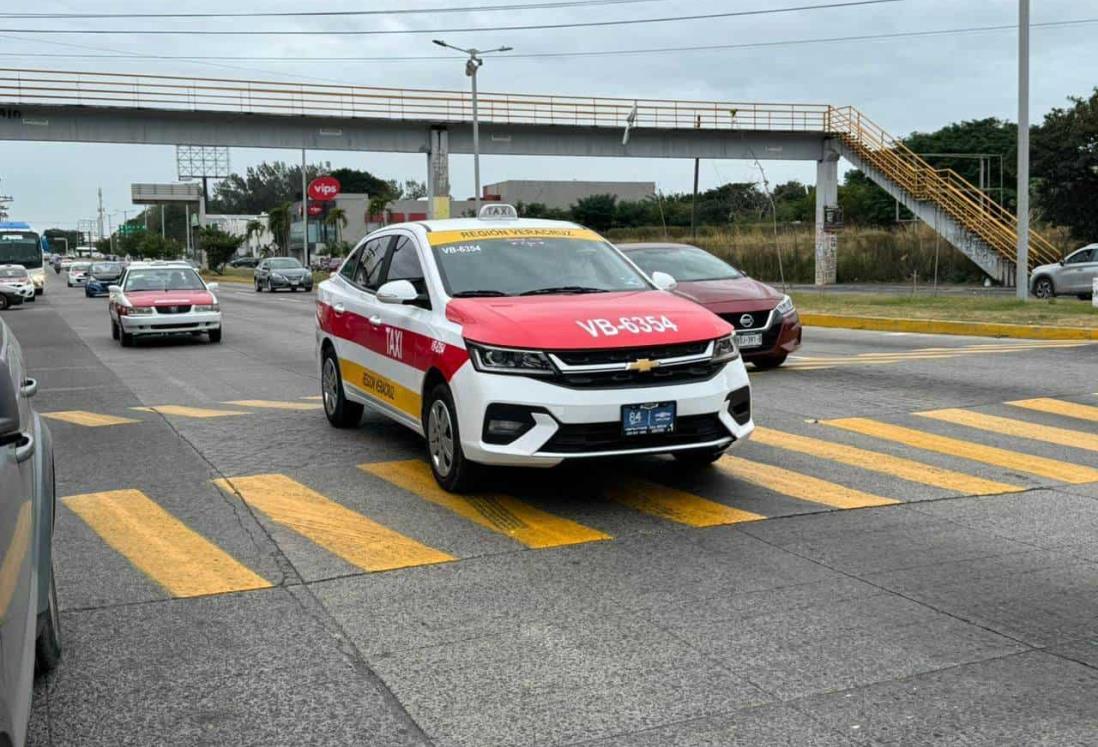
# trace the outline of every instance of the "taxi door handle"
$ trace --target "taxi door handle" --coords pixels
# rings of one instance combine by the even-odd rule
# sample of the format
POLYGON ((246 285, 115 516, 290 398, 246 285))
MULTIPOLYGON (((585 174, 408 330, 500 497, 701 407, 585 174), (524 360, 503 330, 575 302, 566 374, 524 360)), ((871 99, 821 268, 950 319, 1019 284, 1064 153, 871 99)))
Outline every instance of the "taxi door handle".
POLYGON ((35 447, 35 442, 33 436, 28 433, 22 433, 15 445, 15 459, 18 464, 26 461, 33 455, 35 447))
POLYGON ((341 303, 337 303, 332 306, 334 312, 337 314, 343 314, 346 309, 345 305, 341 303))
POLYGON ((382 320, 380 316, 375 315, 368 318, 369 323, 374 327, 378 327, 382 325, 382 320))

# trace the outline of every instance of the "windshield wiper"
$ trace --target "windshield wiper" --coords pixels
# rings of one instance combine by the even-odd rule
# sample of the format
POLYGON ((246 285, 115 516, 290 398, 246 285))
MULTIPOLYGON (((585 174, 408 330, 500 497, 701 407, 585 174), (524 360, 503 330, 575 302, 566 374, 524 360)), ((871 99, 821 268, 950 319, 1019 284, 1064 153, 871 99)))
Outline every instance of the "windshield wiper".
POLYGON ((527 291, 521 294, 522 296, 535 295, 564 294, 574 294, 599 293, 608 292, 606 289, 581 286, 560 286, 556 287, 548 287, 527 291))
POLYGON ((452 297, 457 298, 480 297, 505 297, 511 295, 509 294, 498 290, 480 289, 470 290, 460 291, 452 294, 452 297))

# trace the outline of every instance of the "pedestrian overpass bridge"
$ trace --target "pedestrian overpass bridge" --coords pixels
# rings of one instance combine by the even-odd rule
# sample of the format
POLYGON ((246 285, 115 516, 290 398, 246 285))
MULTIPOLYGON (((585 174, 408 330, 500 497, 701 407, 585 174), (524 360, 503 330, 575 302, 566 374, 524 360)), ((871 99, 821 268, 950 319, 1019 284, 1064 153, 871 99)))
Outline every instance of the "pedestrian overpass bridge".
MULTIPOLYGON (((481 154, 492 155, 797 160, 817 162, 816 217, 816 282, 834 282, 838 236, 825 221, 829 208, 837 205, 837 161, 842 156, 978 265, 990 278, 1009 286, 1015 281, 1017 218, 951 169, 936 169, 851 106, 780 104, 482 93, 478 97, 481 154)), ((429 196, 449 196, 448 154, 472 152, 472 100, 466 92, 170 76, 0 68, 0 140, 101 143, 226 145, 248 147, 422 153, 427 156, 429 196)), ((1062 254, 1045 238, 1030 232, 1029 267, 1058 260, 1062 254)))

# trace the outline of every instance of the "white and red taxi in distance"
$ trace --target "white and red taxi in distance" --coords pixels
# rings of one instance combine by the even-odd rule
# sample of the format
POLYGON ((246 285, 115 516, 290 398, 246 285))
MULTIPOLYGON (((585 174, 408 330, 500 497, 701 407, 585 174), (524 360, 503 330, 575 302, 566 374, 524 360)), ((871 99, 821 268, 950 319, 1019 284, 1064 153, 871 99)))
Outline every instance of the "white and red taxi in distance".
POLYGON ((222 317, 219 302, 213 292, 219 287, 217 283, 206 283, 189 263, 184 262, 154 261, 130 263, 116 285, 110 286, 108 307, 112 337, 125 347, 132 346, 136 336, 175 334, 206 334, 212 344, 222 340, 222 317))
POLYGON ((668 292, 675 280, 660 272, 650 279, 599 234, 567 222, 518 219, 510 205, 486 205, 479 218, 397 224, 374 232, 356 246, 339 271, 317 288, 317 346, 325 411, 333 426, 356 427, 365 404, 426 436, 430 465, 439 484, 455 492, 467 488, 477 465, 552 466, 570 458, 671 453, 688 464, 707 464, 753 431, 748 378, 734 341, 732 326, 699 305, 668 292))

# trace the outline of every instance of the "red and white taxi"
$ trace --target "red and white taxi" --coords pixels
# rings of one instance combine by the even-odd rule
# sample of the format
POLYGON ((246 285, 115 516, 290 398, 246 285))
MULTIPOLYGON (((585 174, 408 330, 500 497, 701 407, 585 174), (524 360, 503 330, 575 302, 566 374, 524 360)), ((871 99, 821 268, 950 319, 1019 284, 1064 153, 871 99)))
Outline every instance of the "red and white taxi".
POLYGON ((211 343, 219 343, 222 337, 222 316, 218 300, 213 292, 219 287, 217 283, 206 283, 188 262, 131 262, 117 284, 109 287, 109 312, 112 337, 126 347, 133 345, 136 336, 192 333, 207 334, 211 343))
POLYGON ((439 485, 458 492, 468 487, 477 464, 551 466, 569 459, 669 452, 688 464, 707 464, 752 433, 750 386, 729 324, 695 303, 668 292, 676 281, 662 272, 648 279, 640 269, 595 232, 566 222, 518 219, 510 205, 486 205, 479 218, 396 224, 372 233, 355 248, 337 273, 318 287, 317 348, 326 416, 337 427, 356 427, 366 404, 426 437, 430 464, 439 485))

